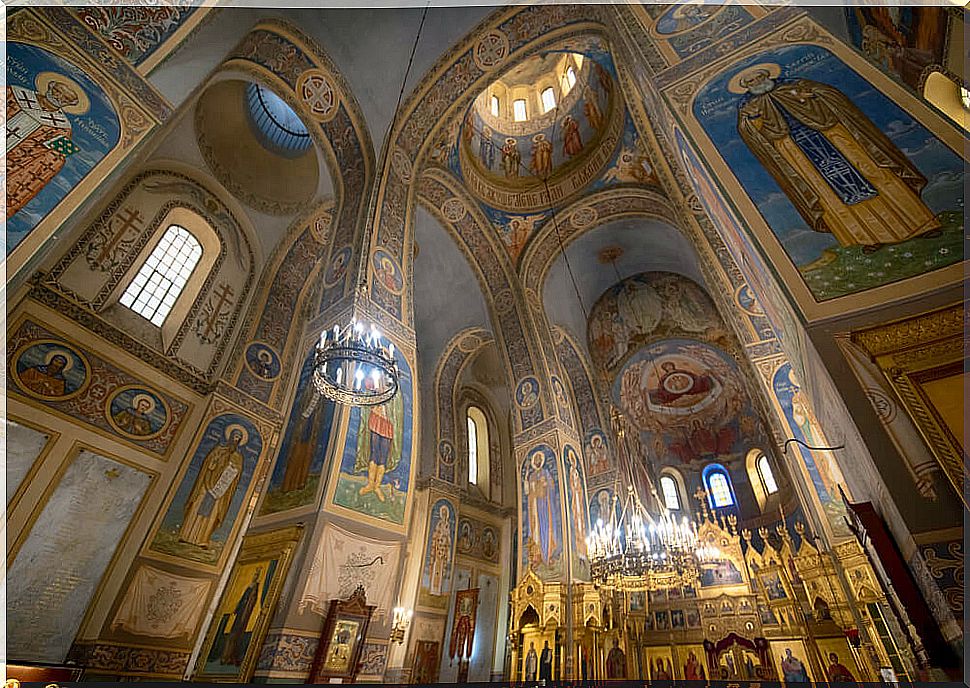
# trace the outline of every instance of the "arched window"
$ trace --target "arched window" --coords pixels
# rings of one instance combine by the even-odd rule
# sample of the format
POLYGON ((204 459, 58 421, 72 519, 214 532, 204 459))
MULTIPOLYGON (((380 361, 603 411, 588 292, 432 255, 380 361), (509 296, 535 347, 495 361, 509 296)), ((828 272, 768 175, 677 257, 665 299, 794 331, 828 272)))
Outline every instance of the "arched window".
POLYGON ((543 108, 543 112, 548 112, 556 107, 556 100, 554 91, 552 87, 548 87, 541 92, 541 96, 543 108))
POLYGON ((567 91, 573 88, 577 80, 576 72, 572 66, 567 68, 566 75, 567 91))
POLYGON ((193 234, 180 225, 171 224, 161 239, 125 290, 120 299, 121 304, 145 318, 157 326, 161 327, 202 256, 202 246, 193 234))
POLYGON ((528 117, 526 99, 517 99, 513 101, 513 115, 514 121, 519 122, 526 121, 528 117))
POLYGON ((477 425, 470 412, 467 417, 468 439, 468 460, 469 482, 472 484, 477 484, 478 472, 478 452, 477 425))
POLYGON ((758 458, 757 465, 758 473, 760 477, 766 493, 769 495, 779 491, 767 456, 763 454, 758 458))
POLYGON ((717 508, 733 506, 735 503, 733 492, 728 474, 724 467, 718 464, 712 464, 704 469, 703 475, 709 497, 710 507, 717 508))
POLYGON ((493 117, 499 117, 500 113, 500 98, 496 95, 492 95, 490 101, 490 105, 491 113, 493 117))
POLYGON ((468 447, 468 482, 479 487, 488 497, 489 491, 489 439, 488 426, 485 415, 481 408, 473 405, 467 408, 466 415, 468 447))
POLYGON ((660 478, 661 489, 665 505, 668 510, 680 510, 680 500, 676 484, 673 478, 669 475, 665 475, 660 478))

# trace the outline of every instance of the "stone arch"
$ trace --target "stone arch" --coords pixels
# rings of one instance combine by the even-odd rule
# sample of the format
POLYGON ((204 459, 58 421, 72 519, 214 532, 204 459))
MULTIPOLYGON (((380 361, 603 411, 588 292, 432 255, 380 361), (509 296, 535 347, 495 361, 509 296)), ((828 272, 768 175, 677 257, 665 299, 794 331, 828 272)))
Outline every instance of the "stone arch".
MULTIPOLYGON (((549 41, 580 33, 605 32, 606 25, 604 21, 590 20, 590 15, 599 18, 599 8, 570 5, 548 5, 498 9, 471 31, 430 70, 414 90, 402 108, 398 126, 391 134, 387 148, 391 163, 379 181, 372 244, 391 253, 401 266, 403 274, 408 274, 412 253, 412 208, 416 192, 414 181, 418 176, 415 170, 422 169, 435 132, 444 128, 457 112, 463 111, 488 81, 491 75, 549 41)), ((409 293, 395 295, 377 284, 370 269, 371 298, 387 313, 406 324, 413 321, 412 306, 409 293)))
MULTIPOLYGON (((438 168, 432 168, 425 171, 418 180, 420 199, 424 206, 449 232, 468 259, 482 286, 493 325, 507 368, 510 390, 514 390, 520 382, 529 377, 541 379, 543 347, 530 323, 530 313, 508 257, 477 206, 459 182, 447 172, 438 168), (465 212, 448 217, 441 208, 456 199, 462 206, 465 212)), ((554 404, 550 390, 539 387, 539 395, 542 402, 518 410, 517 425, 522 429, 526 429, 553 415, 554 404)))
POLYGON ((530 240, 521 257, 517 271, 527 289, 540 293, 549 270, 560 253, 560 236, 563 249, 588 232, 615 220, 636 217, 658 220, 680 229, 680 220, 672 203, 664 196, 655 190, 644 187, 626 186, 598 192, 579 199, 556 213, 556 217, 546 222, 530 240))
POLYGON ((296 219, 267 262, 260 280, 258 292, 251 304, 233 359, 233 377, 236 387, 262 402, 277 405, 282 403, 286 387, 283 375, 270 382, 256 377, 244 362, 243 351, 250 341, 258 341, 273 348, 282 362, 299 360, 303 328, 290 327, 294 321, 301 322, 302 315, 311 293, 318 288, 315 276, 327 277, 324 265, 319 259, 319 253, 329 235, 335 204, 331 198, 319 203, 296 219))
POLYGON ((458 455, 459 439, 464 434, 459 432, 457 388, 457 383, 466 367, 481 350, 493 342, 492 334, 483 328, 473 327, 458 332, 447 344, 435 370, 434 381, 436 438, 433 476, 454 484, 458 479, 458 455))
MULTIPOLYGON (((360 108, 348 84, 326 52, 311 38, 289 23, 278 20, 267 20, 257 24, 230 53, 220 69, 246 72, 273 83, 279 95, 300 115, 325 158, 334 186, 334 197, 326 216, 313 217, 321 206, 309 209, 294 224, 307 223, 305 230, 292 244, 276 273, 287 276, 287 280, 268 280, 269 291, 264 303, 272 305, 277 314, 259 319, 249 339, 267 342, 292 355, 292 343, 282 342, 279 322, 301 323, 306 299, 311 293, 317 300, 316 309, 322 311, 353 291, 354 262, 361 260, 359 247, 374 168, 373 146, 360 108), (304 284, 323 265, 329 266, 341 255, 346 266, 341 279, 315 289, 297 289, 297 275, 302 275, 304 284)), ((268 398, 269 391, 261 390, 260 397, 268 398)))

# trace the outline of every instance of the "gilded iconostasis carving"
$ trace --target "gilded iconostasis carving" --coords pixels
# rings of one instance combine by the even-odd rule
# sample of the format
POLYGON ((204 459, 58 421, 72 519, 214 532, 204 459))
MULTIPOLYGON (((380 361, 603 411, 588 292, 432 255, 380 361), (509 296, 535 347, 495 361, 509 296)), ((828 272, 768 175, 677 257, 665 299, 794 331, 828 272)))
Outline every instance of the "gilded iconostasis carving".
POLYGON ((964 11, 939 8, 849 8, 838 27, 811 8, 692 3, 669 5, 535 5, 488 8, 348 10, 173 7, 18 7, 7 18, 7 591, 10 664, 80 666, 86 680, 306 681, 324 648, 337 664, 359 651, 356 680, 374 683, 568 679, 855 681, 953 679, 962 651, 963 311, 965 134, 929 95, 930 73, 962 86, 951 56, 964 11), (373 324, 392 345, 400 389, 385 405, 347 406, 321 397, 314 379, 320 334, 355 319, 373 324), (639 576, 605 579, 598 543, 605 525, 630 518, 631 508, 691 530, 698 567, 650 566, 639 576), (372 611, 365 633, 327 621, 331 602, 354 597, 372 611), (414 60, 384 33, 420 31, 414 60))

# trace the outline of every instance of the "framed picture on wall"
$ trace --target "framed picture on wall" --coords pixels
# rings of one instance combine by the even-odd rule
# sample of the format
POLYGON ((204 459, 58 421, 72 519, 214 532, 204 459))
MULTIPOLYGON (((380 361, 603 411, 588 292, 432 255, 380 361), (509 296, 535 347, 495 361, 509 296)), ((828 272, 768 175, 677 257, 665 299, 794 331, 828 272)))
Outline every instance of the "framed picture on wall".
POLYGON ((199 656, 194 679, 200 681, 244 683, 250 681, 272 614, 276 607, 281 588, 302 532, 302 525, 273 531, 249 535, 245 537, 216 611, 212 619, 199 656))
POLYGON ((359 586, 347 600, 331 600, 307 683, 331 683, 337 678, 350 683, 355 679, 358 671, 364 639, 375 607, 366 604, 366 595, 363 587, 359 586))

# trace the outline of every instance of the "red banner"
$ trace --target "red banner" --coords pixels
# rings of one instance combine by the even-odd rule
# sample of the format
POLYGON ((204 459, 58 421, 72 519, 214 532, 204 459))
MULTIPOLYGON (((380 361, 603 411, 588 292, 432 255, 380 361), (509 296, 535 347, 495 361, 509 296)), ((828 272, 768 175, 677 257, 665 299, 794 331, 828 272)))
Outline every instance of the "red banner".
POLYGON ((456 591, 454 617, 451 636, 449 644, 449 655, 452 660, 458 655, 462 659, 471 656, 473 643, 478 602, 479 588, 456 591))

